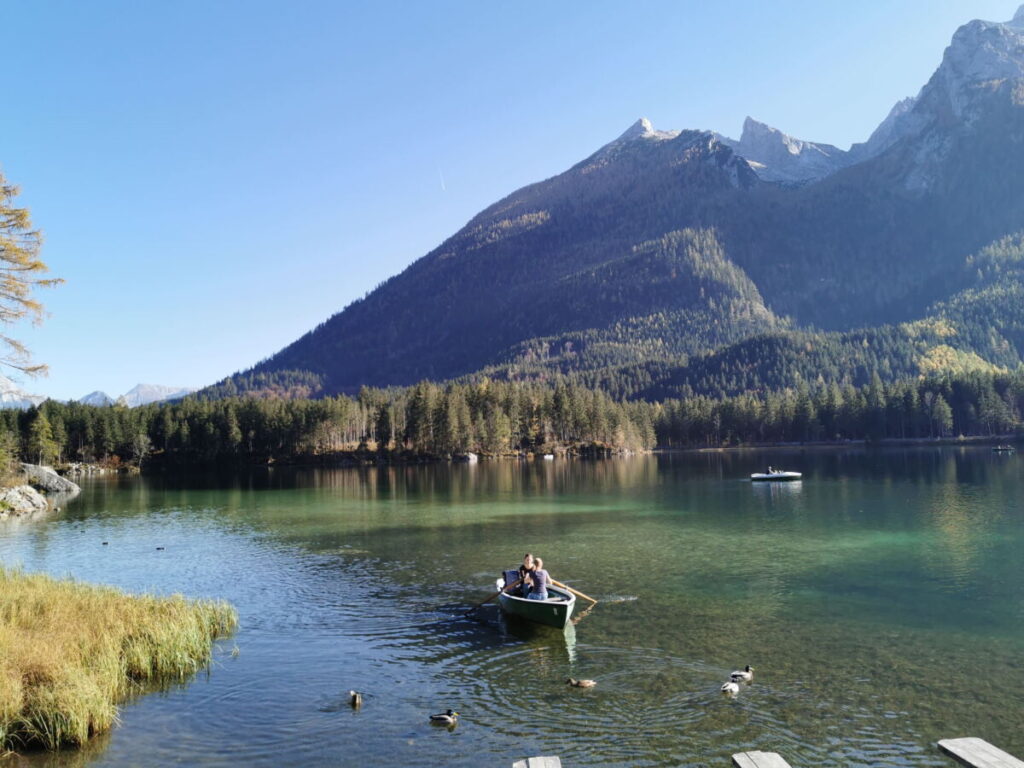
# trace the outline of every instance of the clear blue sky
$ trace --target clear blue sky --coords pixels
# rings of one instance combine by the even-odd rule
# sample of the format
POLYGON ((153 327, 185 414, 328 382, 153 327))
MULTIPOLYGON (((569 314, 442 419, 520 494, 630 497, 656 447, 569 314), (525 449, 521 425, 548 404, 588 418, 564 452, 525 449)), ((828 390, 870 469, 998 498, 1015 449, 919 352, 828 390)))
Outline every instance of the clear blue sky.
POLYGON ((28 390, 68 399, 100 388, 117 397, 137 382, 201 387, 268 356, 433 248, 487 204, 527 183, 557 174, 612 139, 642 115, 661 128, 706 128, 737 136, 746 114, 803 138, 846 146, 864 139, 898 99, 915 93, 933 72, 955 28, 971 18, 1010 19, 1017 0, 866 0, 856 3, 744 0, 740 2, 510 2, 217 2, 7 1, 0 7, 7 115, 0 127, 0 164, 45 233, 44 259, 67 284, 42 295, 52 316, 40 327, 14 330, 52 370, 49 379, 23 382, 28 390))

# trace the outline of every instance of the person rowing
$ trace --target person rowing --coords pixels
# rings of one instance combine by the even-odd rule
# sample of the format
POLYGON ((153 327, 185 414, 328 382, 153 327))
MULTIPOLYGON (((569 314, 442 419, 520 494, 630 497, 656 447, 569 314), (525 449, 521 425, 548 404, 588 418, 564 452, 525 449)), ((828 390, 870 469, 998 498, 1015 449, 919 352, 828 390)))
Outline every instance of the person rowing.
POLYGON ((550 576, 543 566, 543 560, 539 557, 533 557, 533 567, 526 576, 530 589, 526 597, 530 600, 544 600, 548 599, 547 587, 550 582, 550 576))
POLYGON ((515 594, 518 596, 527 596, 529 587, 528 586, 527 578, 534 568, 534 556, 529 552, 524 555, 523 562, 518 571, 520 584, 517 588, 516 592, 509 594, 515 594))

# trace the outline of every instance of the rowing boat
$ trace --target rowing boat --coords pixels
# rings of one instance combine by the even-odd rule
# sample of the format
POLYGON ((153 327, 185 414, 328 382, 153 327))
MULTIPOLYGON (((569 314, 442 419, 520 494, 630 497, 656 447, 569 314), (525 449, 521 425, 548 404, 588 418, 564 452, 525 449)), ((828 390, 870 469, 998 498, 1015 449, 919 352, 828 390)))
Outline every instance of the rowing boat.
POLYGON ((751 481, 759 482, 770 481, 778 482, 783 481, 794 481, 802 479, 802 473, 785 471, 778 471, 769 473, 755 473, 750 476, 751 481))
POLYGON ((499 606, 505 613, 523 618, 530 621, 562 629, 568 624, 577 598, 567 590, 551 585, 547 586, 548 599, 541 601, 528 599, 509 594, 504 589, 505 579, 499 578, 495 585, 502 592, 498 597, 499 606))

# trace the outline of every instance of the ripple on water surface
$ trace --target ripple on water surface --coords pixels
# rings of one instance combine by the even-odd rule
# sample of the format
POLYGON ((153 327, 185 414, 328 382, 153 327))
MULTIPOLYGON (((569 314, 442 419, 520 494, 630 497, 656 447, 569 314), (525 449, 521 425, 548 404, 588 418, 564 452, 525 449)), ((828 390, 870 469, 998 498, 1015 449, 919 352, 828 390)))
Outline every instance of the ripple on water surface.
POLYGON ((1010 466, 970 466, 929 454, 876 465, 859 457, 785 458, 806 473, 802 488, 774 491, 730 481, 767 462, 735 456, 593 465, 565 463, 564 468, 478 467, 475 473, 424 468, 374 477, 372 472, 322 474, 330 484, 196 490, 149 487, 146 478, 111 487, 39 526, 0 529, 0 557, 38 569, 139 589, 225 597, 239 607, 242 628, 219 647, 211 674, 125 707, 122 726, 87 759, 92 765, 170 764, 280 766, 347 765, 503 765, 527 754, 560 754, 569 766, 688 766, 728 764, 728 754, 745 748, 779 751, 796 766, 938 766, 933 740, 965 729, 1018 752, 1024 674, 1019 670, 1024 613, 1019 474, 1010 466), (492 606, 467 619, 462 611, 490 593, 495 575, 529 548, 542 551, 555 571, 602 601, 580 624, 563 632, 502 619, 492 606), (718 691, 731 670, 748 662, 758 669, 755 681, 731 699, 718 691), (455 730, 431 728, 426 716, 452 706, 463 714, 455 730), (569 677, 597 679, 594 690, 568 687, 569 677), (348 689, 365 693, 362 710, 348 708, 348 689))

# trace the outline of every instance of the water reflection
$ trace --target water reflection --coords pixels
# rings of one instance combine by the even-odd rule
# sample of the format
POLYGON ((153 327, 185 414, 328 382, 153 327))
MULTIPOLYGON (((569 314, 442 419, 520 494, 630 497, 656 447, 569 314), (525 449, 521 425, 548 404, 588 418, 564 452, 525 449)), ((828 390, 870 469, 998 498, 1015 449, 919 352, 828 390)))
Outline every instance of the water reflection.
POLYGON ((803 484, 802 480, 786 482, 776 482, 750 483, 753 494, 764 502, 769 509, 792 510, 794 503, 803 490, 803 484))
POLYGON ((56 752, 33 752, 22 755, 12 753, 0 754, 0 768, 84 768, 95 763, 101 758, 108 747, 111 739, 111 734, 107 733, 94 736, 84 745, 80 748, 63 750, 56 752))
POLYGON ((209 677, 125 708, 123 725, 91 762, 106 766, 174 763, 253 766, 505 764, 525 754, 559 754, 573 766, 727 764, 729 754, 744 748, 782 751, 797 765, 938 765, 934 739, 969 731, 1023 754, 1024 672, 1017 663, 1024 648, 1024 516, 1020 464, 980 449, 794 450, 663 454, 620 461, 493 462, 470 466, 376 467, 340 470, 271 468, 242 474, 94 480, 63 514, 34 525, 0 526, 0 560, 130 587, 229 597, 242 613, 238 658, 223 648, 209 677), (495 577, 528 550, 543 556, 553 576, 601 599, 586 619, 561 631, 508 620, 489 607, 476 622, 461 613, 492 592, 495 577), (717 691, 730 670, 749 662, 758 668, 758 679, 731 702, 717 691), (769 463, 804 472, 803 483, 751 485, 748 475, 769 463), (429 728, 425 715, 450 706, 464 715, 452 734, 429 728), (364 691, 367 702, 358 714, 337 703, 348 688, 364 691), (598 679, 594 690, 567 689, 569 677, 598 679))
POLYGON ((536 648, 543 648, 557 654, 563 650, 570 666, 574 664, 577 658, 576 647, 576 625, 570 622, 563 630, 536 624, 516 616, 506 614, 495 607, 493 612, 496 616, 495 622, 499 632, 505 640, 516 640, 528 643, 536 648))

